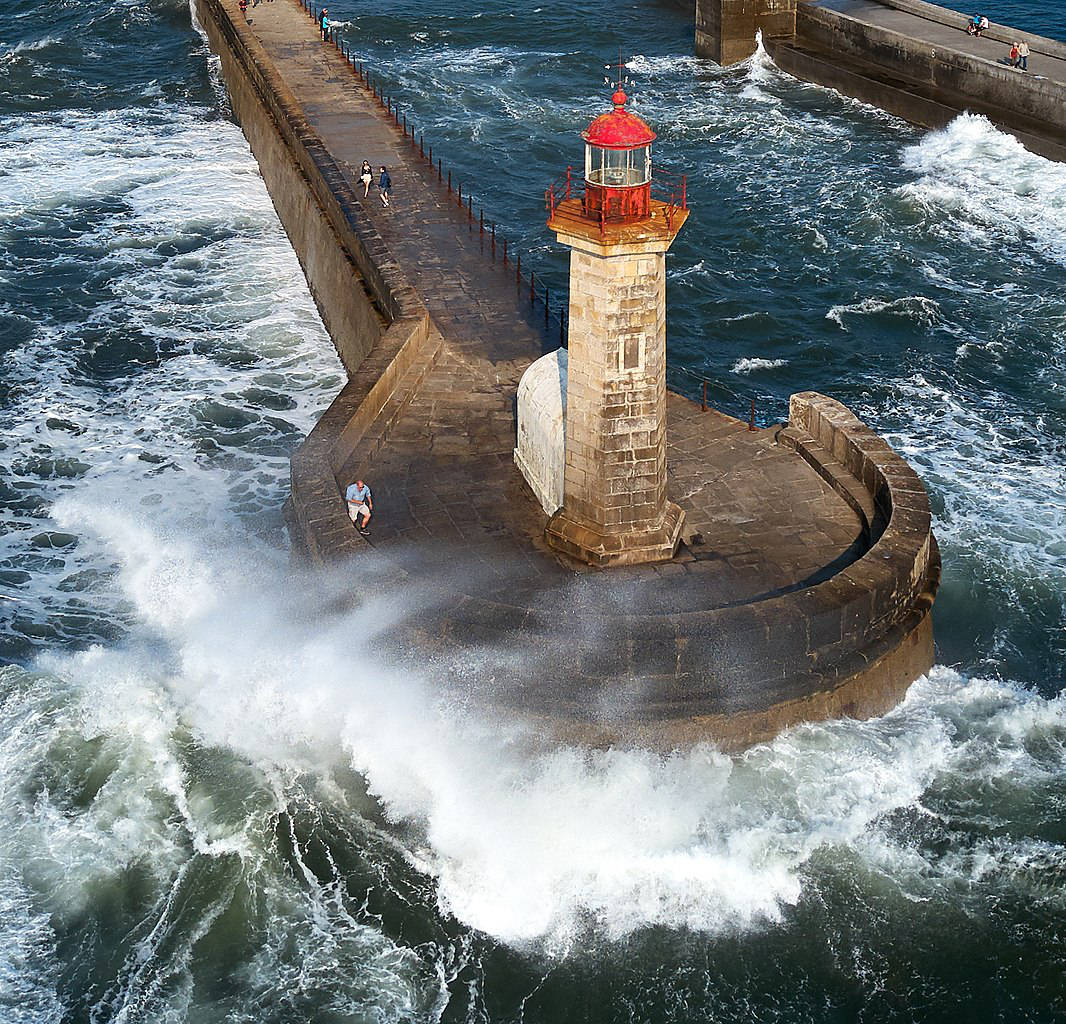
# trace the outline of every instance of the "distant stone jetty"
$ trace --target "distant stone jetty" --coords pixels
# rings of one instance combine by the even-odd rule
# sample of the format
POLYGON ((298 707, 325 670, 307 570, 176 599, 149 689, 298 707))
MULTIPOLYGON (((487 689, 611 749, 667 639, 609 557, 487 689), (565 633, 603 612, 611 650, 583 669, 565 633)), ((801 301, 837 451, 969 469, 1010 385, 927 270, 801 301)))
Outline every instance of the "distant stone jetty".
POLYGON ((919 0, 695 0, 695 52, 727 66, 754 53, 756 32, 761 32, 766 49, 780 68, 802 79, 827 86, 920 125, 939 128, 964 111, 985 115, 997 126, 1014 135, 1031 151, 1058 161, 1066 161, 1066 44, 994 22, 980 39, 966 35, 967 15, 919 0), (1028 73, 1014 69, 1007 58, 1013 41, 1026 41, 1031 49, 1028 73))
POLYGON ((651 165, 606 137, 599 179, 606 191, 618 173, 632 185, 622 209, 608 190, 594 204, 566 195, 552 214, 561 239, 582 249, 571 284, 570 329, 583 339, 567 360, 555 355, 559 337, 529 280, 484 229, 471 203, 340 47, 323 41, 303 5, 292 0, 260 5, 242 18, 236 0, 197 0, 198 15, 221 64, 232 102, 350 380, 293 458, 288 522, 294 545, 312 566, 367 559, 375 586, 400 585, 419 597, 404 620, 380 641, 399 663, 433 664, 442 680, 459 679, 464 697, 505 709, 566 740, 673 747, 705 739, 736 750, 801 721, 880 714, 892 706, 933 660, 931 616, 940 568, 925 489, 905 461, 839 403, 811 392, 792 396, 788 423, 760 429, 665 390, 661 344, 665 346, 664 247, 684 222, 684 201, 642 198, 651 165), (352 530, 341 491, 357 475, 372 484, 376 508, 369 542, 352 530), (363 159, 390 168, 395 196, 391 211, 363 198, 357 170, 363 159), (579 459, 558 443, 584 437, 579 459), (602 427, 576 432, 572 414, 602 427))

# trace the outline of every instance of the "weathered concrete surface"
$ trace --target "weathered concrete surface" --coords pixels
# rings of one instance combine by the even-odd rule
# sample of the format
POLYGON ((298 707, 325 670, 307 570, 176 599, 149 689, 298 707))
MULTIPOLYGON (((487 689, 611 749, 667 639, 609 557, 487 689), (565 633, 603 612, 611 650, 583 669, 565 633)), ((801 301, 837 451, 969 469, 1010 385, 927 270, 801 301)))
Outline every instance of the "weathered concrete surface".
MULTIPOLYGON (((919 0, 800 0, 796 10, 794 33, 764 30, 765 47, 780 68, 801 78, 828 86, 926 127, 942 127, 964 110, 984 115, 1017 138, 1032 151, 1056 160, 1066 160, 1066 45, 1010 27, 995 25, 980 39, 965 34, 966 15, 919 0), (1028 73, 1011 68, 1007 59, 1011 41, 1025 39, 1032 49, 1028 73)), ((696 51, 724 64, 747 57, 755 50, 752 14, 742 23, 747 45, 738 44, 735 32, 739 26, 720 24, 707 14, 712 5, 728 5, 731 0, 696 0, 696 51), (728 54, 721 43, 717 57, 710 33, 734 32, 728 54)), ((750 8, 751 0, 732 0, 750 8)))
POLYGON ((835 402, 817 395, 795 396, 789 427, 750 432, 737 421, 668 394, 668 492, 687 512, 687 543, 675 562, 606 572, 580 571, 544 544, 545 514, 513 465, 516 390, 522 371, 547 348, 510 276, 482 253, 478 234, 398 129, 385 119, 335 49, 323 45, 299 7, 284 1, 255 8, 251 26, 242 23, 235 0, 197 0, 214 45, 222 48, 228 84, 241 99, 241 122, 269 136, 270 124, 302 176, 267 183, 309 192, 342 245, 371 264, 358 274, 388 325, 293 461, 292 533, 315 565, 369 552, 346 518, 340 488, 358 474, 375 488, 373 579, 381 587, 386 577, 420 598, 381 643, 395 659, 421 665, 432 654, 442 684, 459 677, 463 694, 514 708, 566 735, 592 742, 683 742, 709 737, 733 749, 798 721, 835 714, 874 715, 889 707, 933 661, 928 613, 940 571, 924 490, 911 469, 881 440, 835 402), (354 168, 363 157, 389 166, 396 184, 393 209, 385 211, 353 190, 354 168), (399 346, 387 340, 400 324, 406 332, 399 346))

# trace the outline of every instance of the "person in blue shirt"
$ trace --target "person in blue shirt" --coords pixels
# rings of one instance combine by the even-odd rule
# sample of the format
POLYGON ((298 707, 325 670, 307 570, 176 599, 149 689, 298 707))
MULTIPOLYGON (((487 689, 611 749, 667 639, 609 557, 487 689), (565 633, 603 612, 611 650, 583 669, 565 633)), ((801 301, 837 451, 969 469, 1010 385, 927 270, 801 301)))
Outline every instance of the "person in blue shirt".
POLYGON ((362 535, 366 536, 369 532, 367 528, 373 510, 373 501, 370 488, 361 479, 357 479, 354 483, 349 486, 345 493, 349 517, 362 535), (362 523, 357 521, 362 515, 362 523))
POLYGON ((385 166, 380 166, 379 192, 383 206, 388 208, 390 204, 391 179, 385 166))
POLYGON ((323 41, 328 41, 330 26, 330 21, 327 9, 323 9, 320 19, 320 25, 323 41))

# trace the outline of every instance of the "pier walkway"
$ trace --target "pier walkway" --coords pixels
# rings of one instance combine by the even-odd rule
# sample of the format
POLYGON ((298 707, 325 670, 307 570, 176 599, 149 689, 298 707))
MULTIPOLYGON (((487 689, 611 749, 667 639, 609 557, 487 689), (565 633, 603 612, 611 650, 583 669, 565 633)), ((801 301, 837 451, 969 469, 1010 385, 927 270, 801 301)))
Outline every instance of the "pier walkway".
MULTIPOLYGON (((552 600, 544 583, 564 580, 584 567, 564 562, 543 543, 544 516, 514 465, 515 397, 521 375, 534 359, 557 346, 532 318, 527 293, 518 291, 513 274, 492 261, 477 228, 437 180, 437 174, 388 118, 333 46, 324 44, 303 9, 294 2, 261 4, 250 12, 250 26, 301 105, 307 118, 354 186, 362 160, 388 167, 394 184, 392 208, 383 209, 373 187, 365 205, 374 225, 427 306, 441 341, 437 361, 415 388, 406 407, 388 423, 374 424, 367 441, 338 473, 342 485, 360 475, 373 486, 376 504, 370 544, 408 566, 453 563, 458 549, 467 565, 479 565, 479 592, 530 603, 552 600)), ((706 541, 683 553, 680 562, 625 571, 645 580, 645 597, 651 605, 673 610, 744 602, 814 582, 861 556, 868 544, 860 516, 805 462, 775 440, 771 429, 749 432, 743 423, 671 394, 668 425, 671 496, 687 511, 687 537, 700 532, 706 541)))
MULTIPOLYGON (((926 7, 910 6, 906 9, 874 0, 810 0, 812 5, 836 11, 875 26, 893 31, 930 46, 953 50, 986 60, 998 65, 1009 66, 1008 55, 1012 39, 1006 39, 994 29, 979 38, 968 35, 964 28, 972 12, 957 15, 957 23, 947 24, 922 14, 926 7)), ((1061 56, 1034 51, 1029 60, 1029 71, 1017 73, 1038 76, 1066 85, 1066 52, 1061 56)), ((1014 38, 1034 39, 1031 35, 1020 30, 1009 30, 1015 32, 1014 38)), ((938 18, 950 13, 941 8, 933 8, 932 12, 938 12, 938 18)), ((975 0, 974 12, 982 7, 975 0)))

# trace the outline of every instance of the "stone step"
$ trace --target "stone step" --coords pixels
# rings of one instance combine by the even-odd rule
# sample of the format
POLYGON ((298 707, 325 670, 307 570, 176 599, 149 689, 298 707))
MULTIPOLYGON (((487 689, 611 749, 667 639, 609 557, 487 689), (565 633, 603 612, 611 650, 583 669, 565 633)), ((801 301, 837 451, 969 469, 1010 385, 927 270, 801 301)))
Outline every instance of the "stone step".
POLYGON ((877 508, 872 495, 862 482, 857 478, 818 441, 796 426, 787 426, 778 433, 778 440, 792 448, 848 503, 860 518, 867 542, 872 544, 883 531, 884 518, 877 508))

